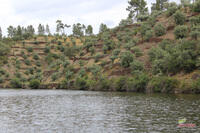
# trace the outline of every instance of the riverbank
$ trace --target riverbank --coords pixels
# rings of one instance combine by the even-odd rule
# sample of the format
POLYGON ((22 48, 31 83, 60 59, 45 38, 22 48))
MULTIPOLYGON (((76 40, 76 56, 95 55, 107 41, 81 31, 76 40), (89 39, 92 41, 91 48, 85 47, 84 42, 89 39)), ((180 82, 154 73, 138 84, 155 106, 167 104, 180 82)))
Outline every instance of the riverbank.
POLYGON ((200 79, 190 81, 190 82, 183 81, 175 79, 175 78, 163 76, 158 76, 150 77, 147 75, 143 73, 141 73, 141 74, 135 77, 127 77, 123 76, 115 78, 110 79, 103 77, 99 79, 92 79, 85 77, 80 78, 80 77, 75 80, 71 81, 63 81, 60 83, 47 83, 45 84, 38 81, 36 81, 28 83, 22 84, 24 83, 13 83, 6 86, 0 86, 0 88, 12 88, 33 89, 50 89, 54 90, 56 89, 77 90, 81 90, 98 91, 129 92, 151 93, 161 93, 182 94, 200 94, 200 79))

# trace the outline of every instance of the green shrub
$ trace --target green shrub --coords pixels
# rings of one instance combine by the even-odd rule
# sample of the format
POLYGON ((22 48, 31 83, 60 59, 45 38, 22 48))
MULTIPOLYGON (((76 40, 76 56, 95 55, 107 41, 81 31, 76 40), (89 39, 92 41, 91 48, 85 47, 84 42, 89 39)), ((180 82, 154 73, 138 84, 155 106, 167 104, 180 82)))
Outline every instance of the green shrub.
POLYGON ((141 73, 132 78, 129 78, 127 82, 127 87, 128 91, 140 92, 144 92, 146 91, 146 87, 149 81, 149 76, 146 74, 141 72, 141 73))
POLYGON ((192 83, 192 85, 191 89, 192 89, 194 93, 199 94, 200 94, 200 79, 197 80, 192 83))
POLYGON ((146 31, 144 38, 145 41, 149 41, 153 36, 153 31, 151 30, 147 30, 149 31, 146 31))
POLYGON ((136 57, 139 57, 143 55, 143 54, 142 50, 138 47, 134 47, 131 49, 133 53, 134 53, 136 57))
POLYGON ((147 91, 158 93, 173 93, 175 89, 176 89, 178 85, 178 81, 175 79, 168 77, 153 77, 148 84, 147 89, 149 90, 147 91))
POLYGON ((3 56, 8 54, 10 49, 9 45, 5 44, 2 42, 0 42, 0 56, 3 56))
POLYGON ((135 43, 131 41, 130 41, 124 45, 124 48, 128 50, 129 50, 136 45, 135 44, 135 43))
POLYGON ((38 60, 39 58, 38 54, 35 53, 33 56, 33 59, 38 60))
POLYGON ((113 55, 111 57, 110 55, 110 60, 111 60, 113 64, 114 62, 118 57, 113 55))
POLYGON ((94 58, 95 58, 95 62, 98 62, 99 60, 103 55, 102 56, 99 52, 98 54, 96 54, 94 58))
POLYGON ((50 51, 50 47, 46 46, 44 50, 45 53, 49 53, 50 51))
POLYGON ((143 71, 144 69, 144 64, 141 62, 136 60, 134 61, 130 64, 130 69, 131 67, 132 72, 139 71, 143 71))
POLYGON ((151 30, 152 29, 150 25, 145 23, 141 25, 140 32, 142 37, 144 37, 147 31, 151 30))
POLYGON ((197 40, 200 36, 200 26, 194 26, 193 28, 192 26, 191 33, 190 34, 191 38, 197 40))
POLYGON ((128 51, 126 52, 121 53, 120 58, 121 62, 121 66, 125 68, 129 67, 132 62, 133 62, 134 56, 131 52, 128 51))
POLYGON ((30 65, 31 64, 30 60, 26 59, 25 62, 26 65, 30 65))
POLYGON ((39 61, 37 61, 36 64, 39 68, 41 66, 41 62, 39 61))
POLYGON ((166 32, 166 28, 160 23, 159 23, 155 25, 154 30, 156 36, 161 36, 165 34, 166 32))
POLYGON ((200 0, 196 0, 194 4, 193 3, 193 8, 194 12, 200 12, 200 0))
POLYGON ((58 45, 62 45, 62 42, 60 41, 58 41, 58 45))
POLYGON ((89 88, 87 82, 88 81, 84 78, 78 77, 77 79, 76 77, 75 83, 75 87, 80 90, 87 90, 85 89, 89 88))
POLYGON ((200 23, 200 14, 199 16, 195 16, 190 18, 190 23, 192 26, 195 25, 199 25, 200 23))
POLYGON ((119 50, 121 49, 115 49, 114 51, 113 49, 112 55, 117 56, 119 55, 121 51, 119 50))
POLYGON ((32 79, 31 81, 30 79, 29 86, 30 88, 34 89, 38 89, 40 85, 40 81, 37 79, 32 79))
POLYGON ((116 92, 117 91, 126 91, 126 84, 127 78, 123 76, 118 78, 117 78, 114 83, 115 85, 116 92))
POLYGON ((18 78, 13 78, 15 79, 11 79, 10 83, 13 88, 21 88, 22 86, 21 80, 18 78))
POLYGON ((51 77, 52 81, 56 81, 59 77, 59 73, 53 73, 51 77))
POLYGON ((177 11, 178 7, 176 3, 175 2, 171 2, 173 3, 170 3, 166 13, 167 13, 168 18, 170 16, 171 16, 177 11))
POLYGON ((188 30, 187 26, 183 25, 184 26, 176 26, 174 32, 176 39, 179 39, 187 37, 188 31, 188 30))
POLYGON ((185 22, 186 18, 185 13, 184 15, 181 11, 177 10, 179 11, 175 11, 177 12, 173 15, 175 23, 178 25, 183 25, 185 22))
POLYGON ((27 47, 27 51, 29 52, 33 52, 33 48, 31 47, 27 47))

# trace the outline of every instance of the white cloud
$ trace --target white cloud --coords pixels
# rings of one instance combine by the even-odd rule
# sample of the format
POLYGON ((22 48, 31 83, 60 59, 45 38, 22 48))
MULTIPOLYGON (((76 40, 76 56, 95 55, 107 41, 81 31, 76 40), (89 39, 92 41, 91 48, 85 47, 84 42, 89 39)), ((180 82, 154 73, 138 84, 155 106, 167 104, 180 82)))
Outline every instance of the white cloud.
MULTIPOLYGON (((0 0, 0 7, 1 11, 0 13, 0 17, 2 21, 0 21, 0 25, 2 28, 4 34, 6 34, 8 25, 18 26, 16 25, 26 26, 30 24, 37 28, 38 24, 41 23, 46 25, 47 23, 50 25, 51 31, 55 31, 56 24, 55 23, 58 19, 62 20, 64 23, 71 24, 79 22, 87 25, 90 24, 94 27, 94 31, 97 33, 100 23, 106 23, 109 27, 113 27, 117 25, 120 21, 122 19, 126 18, 128 14, 126 10, 128 0, 19 0, 0 0)), ((148 6, 150 7, 151 3, 156 0, 148 0, 148 6)))

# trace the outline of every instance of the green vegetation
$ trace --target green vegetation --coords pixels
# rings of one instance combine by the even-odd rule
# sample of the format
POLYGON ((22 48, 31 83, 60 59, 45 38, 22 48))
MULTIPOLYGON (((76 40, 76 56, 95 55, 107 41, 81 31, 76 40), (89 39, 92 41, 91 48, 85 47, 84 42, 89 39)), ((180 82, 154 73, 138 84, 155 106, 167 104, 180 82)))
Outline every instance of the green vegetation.
POLYGON ((4 87, 39 89, 41 87, 54 88, 89 90, 114 91, 121 91, 163 93, 200 93, 200 75, 200 45, 199 41, 200 35, 200 21, 199 0, 192 3, 188 1, 183 1, 179 4, 165 0, 158 0, 154 3, 152 3, 151 12, 148 11, 146 0, 129 0, 127 10, 129 14, 126 19, 121 20, 118 26, 111 28, 102 23, 99 28, 99 34, 94 34, 92 25, 86 25, 79 23, 70 25, 63 23, 61 19, 56 21, 56 33, 51 34, 49 25, 39 24, 36 31, 32 25, 25 27, 18 26, 16 27, 11 26, 7 27, 8 35, 4 37, 0 27, 0 85, 4 87), (72 34, 66 34, 71 26, 72 34))

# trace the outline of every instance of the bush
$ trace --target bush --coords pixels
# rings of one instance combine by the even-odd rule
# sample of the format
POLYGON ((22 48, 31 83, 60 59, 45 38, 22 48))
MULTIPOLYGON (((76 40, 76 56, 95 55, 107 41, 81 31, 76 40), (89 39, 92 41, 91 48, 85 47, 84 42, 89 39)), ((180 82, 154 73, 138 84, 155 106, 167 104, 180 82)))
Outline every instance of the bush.
POLYGON ((200 12, 200 0, 196 0, 193 6, 194 13, 195 12, 200 12))
POLYGON ((27 47, 27 51, 29 52, 33 52, 33 48, 31 47, 27 47))
POLYGON ((39 58, 38 54, 34 54, 33 59, 38 60, 39 58))
POLYGON ((126 91, 126 84, 127 78, 123 76, 124 77, 120 77, 115 80, 115 83, 114 81, 116 91, 126 91))
POLYGON ((48 47, 45 47, 44 51, 45 53, 49 53, 50 51, 50 47, 46 46, 48 47))
POLYGON ((187 26, 183 26, 185 25, 181 26, 176 26, 174 32, 176 39, 184 38, 187 37, 188 31, 188 30, 187 26))
POLYGON ((151 30, 147 30, 149 31, 146 31, 144 38, 145 41, 149 41, 151 37, 152 39, 153 35, 152 33, 154 32, 151 30))
POLYGON ((78 77, 77 79, 76 77, 75 84, 76 89, 83 90, 87 90, 85 89, 89 88, 87 82, 88 81, 84 78, 78 77))
POLYGON ((134 47, 131 49, 133 53, 134 53, 136 57, 139 57, 143 55, 143 53, 139 47, 134 47))
POLYGON ((191 33, 190 34, 191 38, 197 40, 200 36, 200 26, 194 26, 193 28, 192 26, 191 33))
POLYGON ((156 36, 161 36, 165 34, 166 32, 166 28, 160 23, 159 23, 155 25, 154 30, 156 36))
POLYGON ((199 16, 195 16, 190 18, 190 23, 192 26, 195 25, 199 25, 200 23, 200 14, 199 16))
POLYGON ((132 63, 134 58, 133 54, 130 52, 123 52, 122 54, 121 52, 120 58, 121 62, 121 66, 125 68, 129 67, 130 65, 130 63, 132 63))
POLYGON ((186 18, 185 14, 184 14, 180 11, 175 11, 177 12, 173 15, 175 23, 178 25, 183 25, 185 22, 186 18))
POLYGON ((173 2, 169 4, 169 8, 167 10, 167 15, 168 17, 173 15, 177 10, 178 8, 176 3, 174 2, 173 2))
POLYGON ((162 93, 160 92, 165 93, 173 93, 175 89, 176 89, 178 85, 178 81, 175 79, 168 77, 153 77, 148 84, 147 88, 149 92, 162 93))
POLYGON ((98 62, 99 60, 103 55, 102 56, 99 52, 98 54, 96 54, 94 58, 95 58, 95 62, 98 62))
POLYGON ((30 65, 31 64, 30 60, 26 59, 25 62, 26 65, 30 65))
POLYGON ((145 23, 146 24, 142 24, 140 30, 142 38, 143 37, 144 37, 147 31, 151 30, 151 26, 145 23))
POLYGON ((114 51, 113 49, 112 55, 117 56, 119 55, 121 51, 119 50, 121 49, 115 49, 114 51))
POLYGON ((130 67, 133 73, 136 71, 143 71, 144 69, 144 64, 141 62, 136 60, 134 61, 130 64, 130 67))
POLYGON ((18 78, 13 78, 15 79, 11 79, 10 83, 13 88, 21 88, 22 86, 21 80, 18 78))
POLYGON ((130 41, 124 45, 124 48, 128 50, 129 50, 136 45, 134 44, 136 43, 134 43, 130 41))
POLYGON ((52 81, 56 81, 58 79, 59 75, 59 73, 53 73, 51 77, 52 81))
POLYGON ((29 87, 33 89, 38 89, 40 85, 40 81, 37 79, 32 79, 29 83, 29 87))
POLYGON ((136 77, 130 78, 128 79, 127 84, 128 91, 141 92, 145 92, 147 84, 148 84, 149 80, 149 79, 148 75, 144 73, 141 73, 135 76, 136 77))
POLYGON ((9 53, 10 47, 8 45, 1 42, 0 43, 0 56, 8 55, 6 54, 9 53))
POLYGON ((200 94, 200 79, 198 79, 198 80, 193 82, 192 85, 191 89, 192 89, 194 93, 199 94, 200 94))

